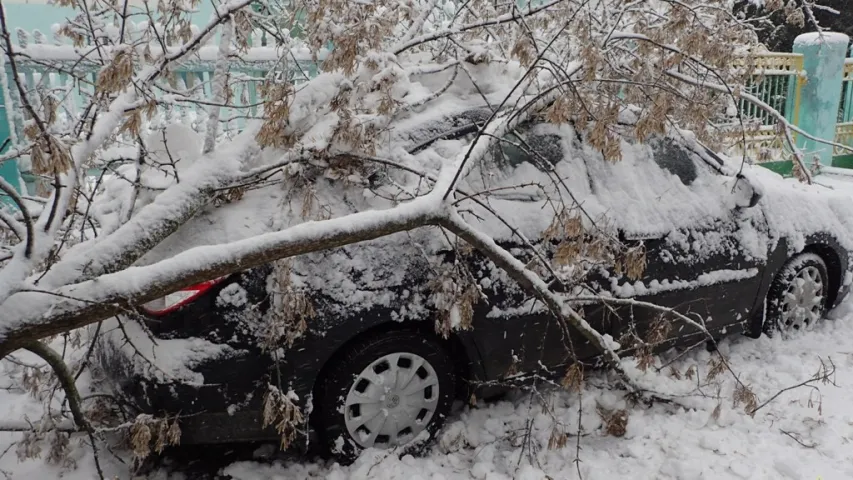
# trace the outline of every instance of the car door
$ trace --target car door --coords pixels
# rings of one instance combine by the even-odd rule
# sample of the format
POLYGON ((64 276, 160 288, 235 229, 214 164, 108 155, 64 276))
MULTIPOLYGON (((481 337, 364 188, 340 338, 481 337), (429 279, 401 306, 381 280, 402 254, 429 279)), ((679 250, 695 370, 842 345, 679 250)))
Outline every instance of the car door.
MULTIPOLYGON (((649 141, 652 155, 639 162, 640 167, 670 182, 668 190, 656 189, 663 192, 661 202, 683 202, 684 208, 667 206, 672 220, 670 231, 652 228, 646 231, 642 225, 655 223, 653 211, 642 208, 635 209, 640 221, 630 222, 620 226, 620 236, 629 248, 641 247, 645 250, 646 266, 640 278, 633 280, 617 275, 610 276, 601 289, 617 297, 628 298, 675 310, 704 326, 717 338, 730 331, 742 329, 748 320, 760 287, 768 247, 761 239, 765 238, 766 224, 761 208, 745 209, 736 207, 730 200, 732 179, 723 176, 693 150, 671 137, 649 141), (704 203, 710 208, 704 210, 687 207, 698 202, 704 203)), ((636 341, 660 343, 659 348, 675 344, 690 344, 707 340, 707 334, 700 329, 660 309, 635 307, 612 308, 601 305, 599 310, 626 345, 640 345, 636 341)), ((637 198, 638 203, 648 198, 637 198)))
MULTIPOLYGON (((565 359, 560 356, 560 361, 554 361, 552 357, 560 351, 562 335, 560 325, 555 318, 545 309, 543 304, 535 299, 512 280, 496 271, 492 263, 480 255, 474 255, 467 260, 485 298, 474 306, 474 324, 471 334, 482 358, 487 377, 508 379, 516 375, 541 372, 561 363, 565 359)), ((516 245, 502 242, 501 246, 514 253, 517 258, 527 257, 516 245)))
MULTIPOLYGON (((481 255, 469 255, 467 262, 486 300, 475 305, 473 336, 485 365, 487 376, 496 379, 522 373, 556 373, 558 368, 574 358, 584 359, 593 356, 598 352, 579 332, 564 324, 547 310, 541 301, 537 300, 481 255)), ((563 140, 557 133, 535 133, 524 129, 506 137, 506 141, 493 153, 496 157, 495 166, 503 171, 506 179, 514 179, 520 169, 534 167, 540 171, 547 171, 564 159, 563 140), (520 149, 518 145, 522 138, 526 148, 520 149)), ((541 199, 531 198, 525 199, 524 194, 514 190, 509 201, 495 200, 502 195, 493 195, 491 201, 496 210, 503 214, 525 203, 541 203, 541 199)), ((524 263, 534 261, 534 254, 528 246, 515 237, 509 240, 497 242, 524 263)), ((529 238, 541 255, 553 254, 553 246, 539 238, 529 238)), ((547 223, 554 215, 537 208, 537 214, 547 223)), ((595 318, 589 318, 595 328, 604 329, 595 318)), ((583 195, 577 191, 577 197, 582 201, 583 195)), ((559 290, 558 283, 553 283, 554 289, 559 290)), ((546 281, 551 280, 544 274, 546 281)))

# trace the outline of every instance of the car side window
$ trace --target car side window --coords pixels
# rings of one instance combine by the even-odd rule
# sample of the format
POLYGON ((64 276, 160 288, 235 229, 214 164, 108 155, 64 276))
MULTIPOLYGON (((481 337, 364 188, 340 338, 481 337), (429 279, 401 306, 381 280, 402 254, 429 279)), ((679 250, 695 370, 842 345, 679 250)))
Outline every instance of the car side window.
POLYGON ((547 134, 535 133, 528 127, 505 135, 499 143, 497 154, 497 163, 503 168, 514 168, 524 163, 531 163, 541 170, 549 170, 563 159, 563 151, 559 136, 555 134, 547 134))
POLYGON ((683 184, 689 186, 695 181, 698 175, 697 167, 692 157, 685 147, 677 143, 669 137, 657 138, 649 142, 652 150, 654 160, 660 167, 677 176, 683 184))

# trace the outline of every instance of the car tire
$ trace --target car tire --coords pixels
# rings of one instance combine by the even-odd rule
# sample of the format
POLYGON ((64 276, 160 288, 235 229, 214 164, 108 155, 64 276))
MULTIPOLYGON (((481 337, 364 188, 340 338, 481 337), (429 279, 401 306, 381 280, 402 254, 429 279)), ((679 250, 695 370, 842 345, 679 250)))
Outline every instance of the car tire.
POLYGON ((812 253, 803 253, 792 258, 782 268, 772 283, 767 295, 766 312, 763 330, 769 337, 779 333, 785 336, 803 330, 808 330, 824 317, 830 285, 827 266, 821 257, 812 253))
POLYGON ((450 412, 456 389, 456 374, 450 356, 441 345, 419 333, 408 331, 393 331, 374 334, 348 347, 329 366, 319 387, 316 423, 327 452, 342 464, 352 463, 361 451, 368 447, 383 448, 402 447, 405 453, 413 453, 434 438, 450 412))

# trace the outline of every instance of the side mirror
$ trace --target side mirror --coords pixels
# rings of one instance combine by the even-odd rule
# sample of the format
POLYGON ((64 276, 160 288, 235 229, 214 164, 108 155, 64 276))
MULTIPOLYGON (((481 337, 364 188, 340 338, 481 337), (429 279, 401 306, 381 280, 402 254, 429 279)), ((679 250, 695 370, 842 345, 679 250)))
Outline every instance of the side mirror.
POLYGON ((734 194, 736 207, 740 209, 744 209, 751 208, 758 204, 762 196, 761 190, 745 176, 741 173, 738 173, 735 178, 735 182, 732 191, 733 196, 734 194))

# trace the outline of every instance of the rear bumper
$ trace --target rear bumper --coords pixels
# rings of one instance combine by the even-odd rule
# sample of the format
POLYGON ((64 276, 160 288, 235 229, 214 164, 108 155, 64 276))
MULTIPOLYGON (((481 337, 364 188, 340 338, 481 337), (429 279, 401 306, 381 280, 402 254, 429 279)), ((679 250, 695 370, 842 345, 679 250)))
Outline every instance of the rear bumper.
POLYGON ((278 440, 278 435, 273 427, 264 428, 262 424, 262 416, 260 411, 241 411, 233 414, 223 413, 207 413, 179 418, 179 423, 181 430, 181 445, 199 445, 222 444, 268 441, 278 440))
MULTIPOLYGON (((178 416, 181 429, 181 445, 234 443, 273 440, 279 437, 272 427, 262 428, 262 399, 244 384, 201 384, 162 380, 142 373, 139 364, 142 360, 128 355, 127 349, 122 348, 109 334, 98 340, 95 356, 106 374, 106 381, 118 397, 137 413, 174 417, 178 416)), ((152 364, 150 370, 157 370, 152 364)))
POLYGON ((120 396, 143 413, 158 414, 173 414, 180 412, 189 415, 202 413, 219 403, 218 398, 222 396, 219 385, 190 384, 179 382, 159 382, 155 375, 144 375, 143 370, 156 371, 157 366, 139 367, 146 360, 134 358, 109 335, 103 335, 98 341, 96 352, 97 359, 106 374, 107 380, 120 396))

